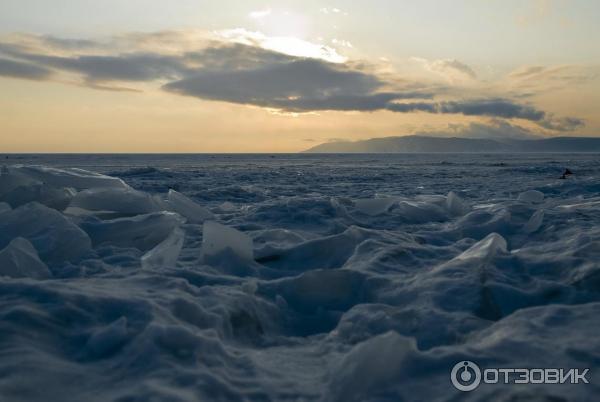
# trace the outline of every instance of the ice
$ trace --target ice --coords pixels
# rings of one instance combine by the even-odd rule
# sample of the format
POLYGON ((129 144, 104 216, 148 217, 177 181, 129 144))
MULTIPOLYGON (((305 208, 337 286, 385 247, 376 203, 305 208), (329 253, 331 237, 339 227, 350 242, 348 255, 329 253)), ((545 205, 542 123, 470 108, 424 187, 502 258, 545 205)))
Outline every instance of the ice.
POLYGON ((438 203, 427 200, 418 200, 405 200, 398 202, 397 206, 394 211, 397 214, 403 217, 408 222, 420 223, 443 220, 447 217, 447 212, 445 211, 445 207, 440 206, 438 203))
POLYGON ((528 234, 536 232, 541 226, 543 222, 544 216, 544 212, 543 210, 539 210, 535 212, 534 212, 531 217, 523 227, 523 231, 528 234))
POLYGON ((285 229, 269 229, 258 231, 252 234, 253 241, 256 246, 256 257, 258 258, 278 253, 279 250, 295 246, 307 240, 301 233, 299 233, 285 229))
POLYGON ((466 214, 467 208, 464 204, 463 200, 454 192, 450 191, 447 196, 446 201, 446 207, 451 214, 456 215, 461 215, 466 214))
POLYGON ((2 166, 0 170, 0 197, 4 197, 8 193, 17 188, 36 184, 42 184, 39 181, 28 176, 21 172, 17 169, 13 167, 2 166))
POLYGON ((118 350, 118 348, 128 341, 127 318, 122 316, 118 319, 107 326, 98 330, 90 336, 86 344, 86 348, 88 356, 96 359, 106 357, 118 350))
POLYGON ((129 187, 121 179, 90 172, 76 168, 66 169, 60 169, 43 166, 26 166, 19 165, 8 167, 4 166, 0 172, 0 200, 8 203, 14 208, 34 201, 62 212, 68 206, 78 190, 90 188, 118 188, 125 189, 129 187))
POLYGON ((292 246, 281 249, 275 248, 269 252, 261 251, 261 259, 265 260, 265 264, 280 269, 289 269, 293 270, 317 268, 338 268, 344 265, 353 254, 358 246, 372 236, 375 237, 375 232, 356 226, 349 226, 344 232, 328 236, 323 236, 316 239, 311 239, 292 246))
POLYGON ((4 166, 0 171, 0 201, 8 203, 14 208, 18 207, 32 201, 36 201, 51 208, 59 210, 63 210, 69 203, 76 191, 71 187, 56 186, 45 182, 35 175, 29 174, 28 169, 24 167, 17 168, 4 166))
POLYGON ((71 188, 57 188, 41 183, 35 183, 17 187, 3 194, 0 198, 15 208, 30 202, 35 201, 54 209, 61 211, 67 207, 77 191, 71 188))
POLYGON ((559 207, 566 210, 592 210, 597 209, 600 205, 600 199, 594 198, 592 199, 587 199, 583 202, 567 203, 569 204, 560 205, 559 207))
POLYGON ((148 194, 129 188, 95 188, 82 191, 73 197, 68 208, 90 211, 96 211, 104 213, 109 212, 114 212, 124 216, 144 214, 160 211, 160 207, 153 197, 148 194))
POLYGON ((529 190, 519 194, 518 199, 518 200, 526 202, 535 203, 539 203, 543 202, 544 198, 544 194, 542 192, 535 190, 529 190))
POLYGON ((170 267, 174 267, 176 263, 184 243, 185 238, 185 234, 181 228, 175 228, 171 234, 164 240, 141 257, 141 264, 144 269, 170 267))
POLYGON ((411 371, 418 367, 422 370, 425 365, 419 361, 419 354, 413 339, 401 336, 394 332, 388 332, 371 339, 354 347, 334 369, 332 379, 328 385, 328 395, 322 400, 351 401, 363 401, 385 393, 386 389, 396 384, 399 378, 411 375, 411 371))
POLYGON ((531 400, 593 400, 600 390, 596 381, 583 385, 483 385, 469 394, 455 390, 449 382, 450 369, 459 361, 470 360, 484 367, 590 367, 592 374, 598 370, 600 291, 600 189, 598 155, 423 155, 277 155, 9 155, 24 165, 4 167, 0 174, 0 399, 10 401, 246 400, 251 401, 374 401, 531 400), (578 172, 576 178, 557 180, 563 165, 578 172), (72 169, 85 166, 96 173, 72 169))
POLYGON ((219 209, 225 212, 231 212, 236 210, 236 206, 232 203, 227 201, 219 205, 219 209))
POLYGON ((40 260, 36 250, 29 241, 21 237, 17 237, 10 242, 4 249, 0 250, 0 276, 6 276, 14 278, 21 278, 25 277, 37 279, 42 279, 49 278, 51 274, 47 266, 40 260))
POLYGON ((254 259, 253 252, 253 243, 251 238, 247 235, 233 228, 225 226, 215 221, 206 221, 203 226, 202 253, 205 260, 217 256, 222 253, 228 251, 233 253, 242 260, 252 261, 254 259))
POLYGON ((456 257, 456 260, 470 260, 474 259, 487 261, 493 258, 498 253, 507 253, 507 244, 505 239, 500 235, 496 233, 492 233, 487 236, 456 257))
POLYGON ((3 212, 10 211, 12 209, 11 207, 8 203, 4 202, 0 202, 0 215, 3 212))
POLYGON ((181 193, 171 189, 169 190, 166 202, 167 208, 172 211, 178 213, 192 223, 201 223, 205 221, 214 219, 214 215, 212 213, 181 193))
POLYGON ((70 187, 79 190, 94 188, 127 188, 128 186, 124 181, 116 177, 112 177, 100 174, 77 168, 72 168, 62 169, 45 166, 27 166, 17 165, 6 169, 5 171, 11 178, 11 180, 18 180, 19 183, 36 182, 43 183, 55 188, 66 187, 70 187))
POLYGON ((179 215, 169 212, 153 213, 101 221, 96 219, 89 220, 81 223, 81 227, 88 233, 94 245, 107 244, 123 247, 133 247, 143 251, 149 250, 156 246, 164 240, 182 223, 182 219, 179 215))
POLYGON ((262 286, 260 292, 265 293, 277 294, 283 297, 288 305, 299 311, 314 312, 320 309, 345 310, 355 304, 360 297, 364 275, 352 270, 339 269, 337 270, 311 270, 296 277, 275 282, 271 285, 262 286))
POLYGON ((476 209, 457 219, 453 226, 458 234, 463 237, 478 238, 484 237, 493 232, 499 233, 506 233, 510 232, 512 215, 509 210, 502 205, 494 205, 489 208, 476 209))
POLYGON ((36 202, 32 202, 10 211, 2 213, 0 217, 0 248, 5 246, 16 237, 24 237, 32 243, 44 262, 75 261, 87 253, 91 248, 89 236, 59 212, 36 202))
POLYGON ((365 214, 372 216, 379 215, 384 213, 388 211, 391 206, 398 200, 392 197, 381 197, 383 198, 361 199, 355 200, 354 203, 356 209, 365 214))

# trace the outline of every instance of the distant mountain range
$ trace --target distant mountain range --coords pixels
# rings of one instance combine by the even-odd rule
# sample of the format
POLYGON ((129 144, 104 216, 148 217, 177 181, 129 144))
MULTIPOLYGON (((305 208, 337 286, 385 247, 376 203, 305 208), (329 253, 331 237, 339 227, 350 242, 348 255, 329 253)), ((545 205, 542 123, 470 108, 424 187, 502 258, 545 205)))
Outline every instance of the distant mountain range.
POLYGON ((346 141, 327 142, 303 151, 309 153, 418 153, 459 152, 554 152, 558 153, 565 152, 600 152, 600 138, 584 137, 558 137, 538 139, 487 139, 444 137, 434 137, 415 135, 408 136, 376 138, 354 142, 346 141))

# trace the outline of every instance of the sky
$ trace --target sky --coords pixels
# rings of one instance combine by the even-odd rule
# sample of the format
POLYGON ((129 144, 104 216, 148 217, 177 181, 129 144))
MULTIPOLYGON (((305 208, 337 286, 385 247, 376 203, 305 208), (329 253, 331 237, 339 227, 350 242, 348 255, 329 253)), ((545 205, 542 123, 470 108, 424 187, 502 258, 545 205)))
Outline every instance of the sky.
POLYGON ((553 136, 600 136, 600 2, 592 0, 448 0, 305 1, 93 0, 0 0, 0 152, 297 152, 327 141, 418 134, 444 136, 530 138, 553 136))

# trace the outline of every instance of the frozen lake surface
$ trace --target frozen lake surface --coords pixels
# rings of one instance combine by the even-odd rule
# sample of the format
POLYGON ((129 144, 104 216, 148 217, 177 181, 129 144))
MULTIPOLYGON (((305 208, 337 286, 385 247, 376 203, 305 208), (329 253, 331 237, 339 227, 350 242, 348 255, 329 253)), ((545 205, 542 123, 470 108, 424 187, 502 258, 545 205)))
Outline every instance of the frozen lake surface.
POLYGON ((451 401, 455 400, 558 401, 596 400, 600 389, 600 154, 449 154, 349 155, 2 155, 0 181, 0 401, 120 401, 451 401), (589 368, 588 384, 484 384, 468 394, 454 389, 449 378, 453 365, 467 359, 485 368, 589 368), (566 167, 575 173, 559 180, 566 167))

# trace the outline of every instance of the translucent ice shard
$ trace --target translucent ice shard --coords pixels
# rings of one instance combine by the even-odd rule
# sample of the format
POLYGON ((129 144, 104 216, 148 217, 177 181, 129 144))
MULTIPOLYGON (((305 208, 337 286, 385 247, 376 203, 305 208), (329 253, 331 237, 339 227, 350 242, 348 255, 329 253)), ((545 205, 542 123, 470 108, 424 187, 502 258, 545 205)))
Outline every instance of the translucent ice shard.
POLYGON ((44 183, 33 183, 16 187, 5 193, 0 196, 1 200, 6 202, 15 208, 30 202, 35 201, 54 209, 61 211, 67 207, 76 192, 73 188, 58 188, 50 186, 44 183))
POLYGON ((210 211, 196 203, 195 201, 176 191, 171 189, 168 194, 166 202, 167 208, 172 211, 178 213, 184 217, 190 222, 195 223, 201 223, 207 220, 214 219, 214 215, 210 211))
POLYGON ((92 240, 94 245, 105 244, 115 245, 121 247, 133 247, 144 251, 149 250, 156 246, 168 237, 173 231, 177 227, 182 223, 182 218, 178 215, 171 212, 160 212, 156 213, 148 214, 103 221, 97 220, 86 221, 81 224, 82 228, 88 233, 92 240))
POLYGON ((544 212, 543 210, 539 210, 532 214, 532 215, 528 222, 524 225, 523 229, 525 233, 531 233, 535 232, 541 227, 544 217, 544 212))
POLYGON ((36 202, 32 202, 1 214, 0 225, 0 248, 6 245, 16 237, 23 237, 29 240, 35 247, 43 261, 73 261, 78 259, 91 248, 90 239, 86 233, 59 212, 36 202))
POLYGON ((519 194, 518 199, 518 200, 528 202, 534 203, 538 203, 543 202, 544 198, 544 194, 542 192, 535 190, 529 190, 519 194))
POLYGON ((14 278, 29 277, 29 278, 42 279, 50 277, 51 274, 47 266, 40 260, 37 252, 33 246, 28 240, 21 237, 17 237, 10 242, 5 248, 0 251, 0 276, 6 276, 14 278))
POLYGON ((450 190, 446 198, 446 207, 451 214, 456 215, 463 215, 466 213, 467 209, 463 201, 457 194, 450 190))
POLYGON ((455 259, 460 260, 466 260, 475 259, 488 260, 493 258, 498 253, 507 252, 507 244, 505 239, 500 235, 496 233, 492 233, 478 242, 462 253, 455 259))
POLYGON ((356 209, 365 214, 372 216, 380 215, 388 211, 391 206, 396 202, 396 199, 392 197, 387 197, 383 198, 361 199, 353 201, 356 209))
POLYGON ((141 257, 141 267, 147 269, 152 268, 173 267, 176 263, 184 243, 185 237, 184 231, 180 228, 175 228, 169 236, 155 247, 141 257))
POLYGON ((91 188, 104 188, 108 187, 115 188, 125 188, 130 187, 119 178, 104 175, 76 168, 62 169, 52 167, 40 166, 14 166, 6 169, 6 172, 14 177, 20 177, 20 181, 38 181, 54 187, 71 187, 79 190, 91 188))
POLYGON ((225 226, 214 221, 205 221, 203 227, 202 253, 205 259, 212 257, 229 250, 241 259, 250 261, 253 260, 253 243, 251 238, 247 235, 233 228, 225 226))
POLYGON ((90 211, 111 211, 126 215, 146 214, 147 213, 156 212, 161 209, 153 197, 143 192, 128 188, 97 188, 81 191, 72 199, 69 208, 77 208, 90 211))

